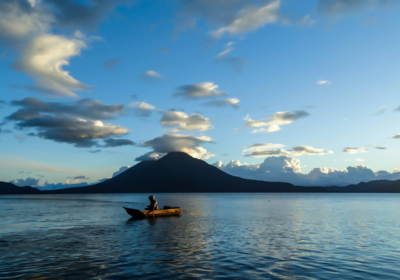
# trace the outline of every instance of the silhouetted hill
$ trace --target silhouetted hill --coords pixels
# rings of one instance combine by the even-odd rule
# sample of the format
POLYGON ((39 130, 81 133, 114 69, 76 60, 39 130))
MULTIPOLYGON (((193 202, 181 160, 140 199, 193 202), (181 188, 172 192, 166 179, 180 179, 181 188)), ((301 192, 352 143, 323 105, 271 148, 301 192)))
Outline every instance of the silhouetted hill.
POLYGON ((295 186, 288 183, 259 181, 240 178, 230 175, 211 165, 201 160, 193 158, 187 154, 179 152, 173 152, 156 161, 143 161, 130 168, 124 172, 115 177, 98 184, 94 185, 49 191, 40 191, 35 188, 27 187, 18 187, 10 183, 0 182, 0 194, 21 194, 44 193, 156 193, 181 192, 185 193, 196 192, 342 192, 365 193, 400 193, 400 180, 394 181, 380 180, 343 187, 331 187, 327 188, 319 187, 305 187, 295 186))
POLYGON ((400 193, 400 180, 391 181, 389 180, 375 180, 377 181, 364 182, 357 184, 350 185, 345 187, 330 187, 326 189, 328 189, 332 191, 339 192, 363 193, 400 193))
POLYGON ((59 190, 51 193, 149 193, 172 192, 279 192, 326 192, 327 190, 323 188, 313 187, 300 187, 287 183, 258 181, 245 179, 230 175, 211 165, 201 160, 193 158, 186 153, 176 152, 172 152, 157 161, 143 161, 117 176, 99 184, 86 187, 59 190))
POLYGON ((4 182, 0 182, 0 195, 9 194, 36 194, 41 193, 40 191, 35 188, 27 186, 25 187, 19 187, 11 183, 4 182))

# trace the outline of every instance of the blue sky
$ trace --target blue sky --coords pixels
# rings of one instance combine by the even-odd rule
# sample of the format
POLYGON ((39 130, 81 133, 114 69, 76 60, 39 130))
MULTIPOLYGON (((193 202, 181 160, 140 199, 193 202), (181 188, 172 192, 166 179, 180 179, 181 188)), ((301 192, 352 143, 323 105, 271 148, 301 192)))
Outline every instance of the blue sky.
MULTIPOLYGON (((133 166, 136 158, 150 152, 155 159, 170 151, 183 151, 209 162, 234 175, 244 175, 228 168, 229 161, 235 160, 237 169, 259 169, 259 164, 282 157, 278 164, 279 180, 286 180, 287 172, 308 174, 315 169, 324 175, 351 173, 346 167, 363 165, 362 170, 387 171, 387 176, 399 175, 399 139, 394 138, 400 131, 397 121, 400 115, 399 79, 399 20, 396 1, 371 0, 243 1, 99 1, 51 1, 3 0, 0 4, 0 38, 1 58, 0 65, 1 119, 0 180, 7 181, 29 178, 36 178, 38 184, 62 182, 80 176, 75 182, 92 182, 109 177, 122 166, 133 166), (78 102, 88 99, 105 105, 90 109, 78 102), (32 101, 42 100, 51 111, 34 109, 32 101), (51 128, 37 123, 43 119, 61 122, 51 128), (27 110, 35 115, 11 117, 19 109, 27 110), (80 14, 69 12, 79 8, 87 12, 80 14), (271 144, 246 149, 255 144, 271 144), (107 144, 107 139, 122 140, 107 144), (76 126, 85 121, 85 125, 77 130, 76 126), (200 90, 194 99, 195 89, 200 90)), ((272 179, 259 174, 246 177, 260 179, 272 179)), ((358 182, 371 177, 362 177, 347 182, 358 182)))

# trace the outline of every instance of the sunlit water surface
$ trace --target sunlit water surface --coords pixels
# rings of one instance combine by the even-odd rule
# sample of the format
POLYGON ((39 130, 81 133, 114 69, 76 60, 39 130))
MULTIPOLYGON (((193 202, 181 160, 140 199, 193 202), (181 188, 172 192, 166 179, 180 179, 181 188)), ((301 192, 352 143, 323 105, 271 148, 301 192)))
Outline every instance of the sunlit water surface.
POLYGON ((156 194, 160 205, 180 206, 183 210, 181 217, 172 217, 131 221, 122 206, 143 209, 148 201, 145 194, 88 195, 46 195, 0 196, 0 279, 130 279, 134 278, 163 279, 211 279, 215 278, 246 279, 400 279, 400 195, 388 194, 156 194))

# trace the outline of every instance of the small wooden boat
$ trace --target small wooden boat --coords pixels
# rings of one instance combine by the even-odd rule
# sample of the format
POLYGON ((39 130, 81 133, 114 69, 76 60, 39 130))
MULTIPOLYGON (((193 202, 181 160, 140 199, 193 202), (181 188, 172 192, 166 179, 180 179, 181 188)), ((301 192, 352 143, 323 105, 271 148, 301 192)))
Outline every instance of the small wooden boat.
POLYGON ((180 215, 181 211, 182 210, 178 207, 175 208, 169 207, 166 209, 154 210, 140 210, 124 207, 123 207, 129 215, 130 215, 135 219, 142 219, 152 217, 158 217, 175 216, 180 215))

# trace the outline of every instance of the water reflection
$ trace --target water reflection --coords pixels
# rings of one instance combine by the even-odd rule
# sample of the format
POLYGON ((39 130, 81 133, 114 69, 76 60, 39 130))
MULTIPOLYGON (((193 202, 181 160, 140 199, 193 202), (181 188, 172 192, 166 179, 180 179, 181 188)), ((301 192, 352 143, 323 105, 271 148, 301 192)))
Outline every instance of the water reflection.
POLYGON ((395 279, 399 276, 398 260, 400 256, 400 215, 400 195, 360 195, 355 198, 349 194, 177 194, 157 194, 160 205, 180 205, 183 210, 182 216, 163 217, 140 220, 130 220, 122 206, 144 209, 148 194, 136 195, 89 195, 48 197, 23 196, 4 199, 0 196, 0 279, 51 279, 58 275, 68 278, 124 279, 139 278, 179 278, 208 279, 215 278, 260 279, 264 278, 277 279, 342 279, 367 278, 395 279), (28 208, 30 216, 25 215, 28 208))

